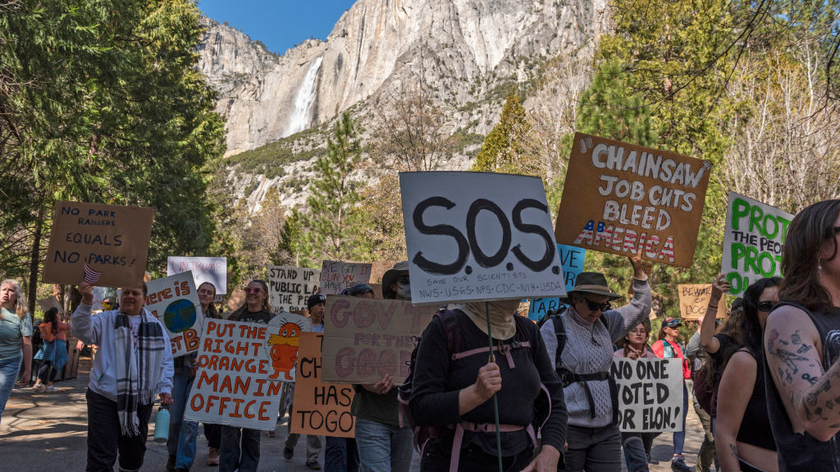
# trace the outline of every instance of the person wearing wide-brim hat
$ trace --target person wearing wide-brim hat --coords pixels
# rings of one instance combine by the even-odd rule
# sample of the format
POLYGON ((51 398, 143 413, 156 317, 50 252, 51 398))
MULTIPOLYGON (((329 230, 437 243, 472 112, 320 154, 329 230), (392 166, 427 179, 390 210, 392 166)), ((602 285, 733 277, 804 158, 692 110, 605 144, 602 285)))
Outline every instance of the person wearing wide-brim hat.
POLYGON ((629 258, 634 271, 633 296, 628 304, 614 309, 610 303, 623 297, 609 288, 606 277, 602 273, 582 272, 577 276, 574 287, 561 301, 568 305, 568 309, 543 325, 540 331, 552 362, 564 386, 564 394, 568 415, 568 449, 565 455, 565 468, 559 470, 577 471, 584 470, 596 472, 621 470, 621 437, 617 422, 617 388, 610 375, 615 343, 647 317, 651 307, 651 290, 639 255, 629 258), (566 336, 563 351, 558 352, 559 339, 564 332, 566 336))
POLYGON ((384 299, 411 300, 409 272, 409 265, 408 261, 402 261, 397 263, 383 275, 382 282, 382 293, 384 299))

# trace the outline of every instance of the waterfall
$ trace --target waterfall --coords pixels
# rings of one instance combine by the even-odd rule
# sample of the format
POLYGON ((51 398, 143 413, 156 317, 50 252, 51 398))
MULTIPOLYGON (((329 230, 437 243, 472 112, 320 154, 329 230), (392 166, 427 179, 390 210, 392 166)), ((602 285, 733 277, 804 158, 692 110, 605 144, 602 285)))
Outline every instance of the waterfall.
POLYGON ((322 55, 311 64, 297 93, 294 103, 294 109, 290 117, 289 122, 283 137, 288 136, 306 129, 310 123, 310 111, 315 98, 317 77, 322 61, 322 55))

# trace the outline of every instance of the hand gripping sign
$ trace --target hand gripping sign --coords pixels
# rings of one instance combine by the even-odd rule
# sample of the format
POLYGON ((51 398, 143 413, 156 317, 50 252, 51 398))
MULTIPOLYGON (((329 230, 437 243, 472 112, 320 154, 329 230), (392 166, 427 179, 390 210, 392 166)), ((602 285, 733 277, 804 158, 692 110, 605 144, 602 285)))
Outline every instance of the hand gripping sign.
POLYGON ((162 322, 168 333, 172 348, 173 357, 177 357, 198 351, 204 318, 196 290, 192 273, 188 271, 168 277, 152 280, 147 283, 147 292, 145 308, 162 322))
POLYGON ((419 305, 441 303, 560 296, 566 295, 562 268, 553 234, 544 188, 540 178, 505 174, 461 172, 423 172, 419 173, 401 173, 400 178, 411 286, 412 303, 419 305))

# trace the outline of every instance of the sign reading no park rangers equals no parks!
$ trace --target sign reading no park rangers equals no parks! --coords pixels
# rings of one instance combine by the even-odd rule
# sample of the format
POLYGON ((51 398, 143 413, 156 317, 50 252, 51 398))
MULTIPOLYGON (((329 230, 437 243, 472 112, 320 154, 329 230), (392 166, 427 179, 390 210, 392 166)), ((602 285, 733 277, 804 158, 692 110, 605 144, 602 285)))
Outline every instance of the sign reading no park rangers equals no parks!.
POLYGON ((419 173, 401 173, 400 178, 411 286, 412 303, 416 305, 439 303, 563 296, 566 292, 562 269, 552 231, 544 187, 540 178, 505 174, 462 172, 423 172, 419 173))
POLYGON ((647 260, 684 267, 692 264, 699 231, 711 167, 710 162, 676 154, 580 133, 576 133, 555 229, 555 233, 558 243, 576 246, 608 253, 631 256, 637 254, 640 246, 644 248, 641 256, 647 260))

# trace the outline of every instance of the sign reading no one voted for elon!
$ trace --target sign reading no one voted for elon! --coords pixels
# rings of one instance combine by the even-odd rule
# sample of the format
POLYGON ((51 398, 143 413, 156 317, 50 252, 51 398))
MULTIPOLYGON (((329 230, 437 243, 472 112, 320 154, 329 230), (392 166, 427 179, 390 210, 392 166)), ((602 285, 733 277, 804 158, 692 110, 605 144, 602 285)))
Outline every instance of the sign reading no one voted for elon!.
MULTIPOLYGON (((705 315, 712 291, 712 284, 678 284, 679 297, 679 301, 682 319, 692 321, 696 320, 705 315)), ((716 318, 725 318, 727 314, 727 308, 723 297, 718 303, 716 318)))
POLYGON ((322 348, 323 336, 315 333, 303 333, 300 338, 300 345, 298 365, 298 373, 295 384, 293 407, 290 422, 292 433, 322 436, 345 437, 354 437, 355 418, 351 412, 354 390, 351 384, 321 383, 322 361, 322 348))
POLYGON ((147 294, 145 302, 145 308, 162 322, 168 334, 172 348, 173 357, 178 357, 198 350, 204 319, 194 282, 192 273, 188 271, 165 278, 155 279, 147 282, 147 294))
POLYGON ((766 277, 781 276, 781 259, 788 227, 793 218, 791 214, 730 191, 723 247, 722 270, 731 285, 730 295, 741 296, 751 283, 766 277))
POLYGON ((681 361, 677 359, 646 358, 635 360, 623 358, 613 358, 611 373, 618 386, 619 412, 619 427, 622 432, 658 432, 677 431, 682 429, 683 405, 683 381, 681 361))
POLYGON ((103 286, 122 287, 139 285, 143 280, 147 259, 154 209, 147 208, 60 201, 56 205, 42 281, 47 283, 78 284, 83 280, 85 262, 93 270, 101 273, 96 285, 103 286))
POLYGON ((505 174, 461 172, 424 172, 420 173, 401 173, 400 178, 411 286, 412 303, 423 304, 560 296, 566 294, 561 264, 553 234, 544 188, 540 178, 505 174))
POLYGON ((630 256, 637 254, 642 246, 642 257, 647 260, 684 267, 692 264, 698 236, 711 167, 710 162, 676 154, 580 133, 576 133, 555 228, 556 242, 614 254, 630 256))
POLYGON ((392 376, 395 385, 401 384, 406 378, 411 354, 423 331, 431 320, 437 309, 426 306, 414 306, 410 302, 395 300, 379 300, 331 295, 327 297, 324 319, 324 332, 322 381, 326 382, 367 384, 379 382, 386 373, 392 376))
POLYGON ((268 431, 275 429, 281 394, 282 384, 280 380, 271 380, 272 364, 266 344, 269 338, 269 326, 264 324, 242 323, 209 318, 204 325, 197 361, 199 367, 191 390, 184 416, 186 420, 214 424, 220 424, 268 431))
POLYGON ((309 296, 317 292, 319 285, 321 271, 308 268, 276 266, 268 265, 270 304, 275 311, 299 312, 307 308, 307 301, 309 296))

